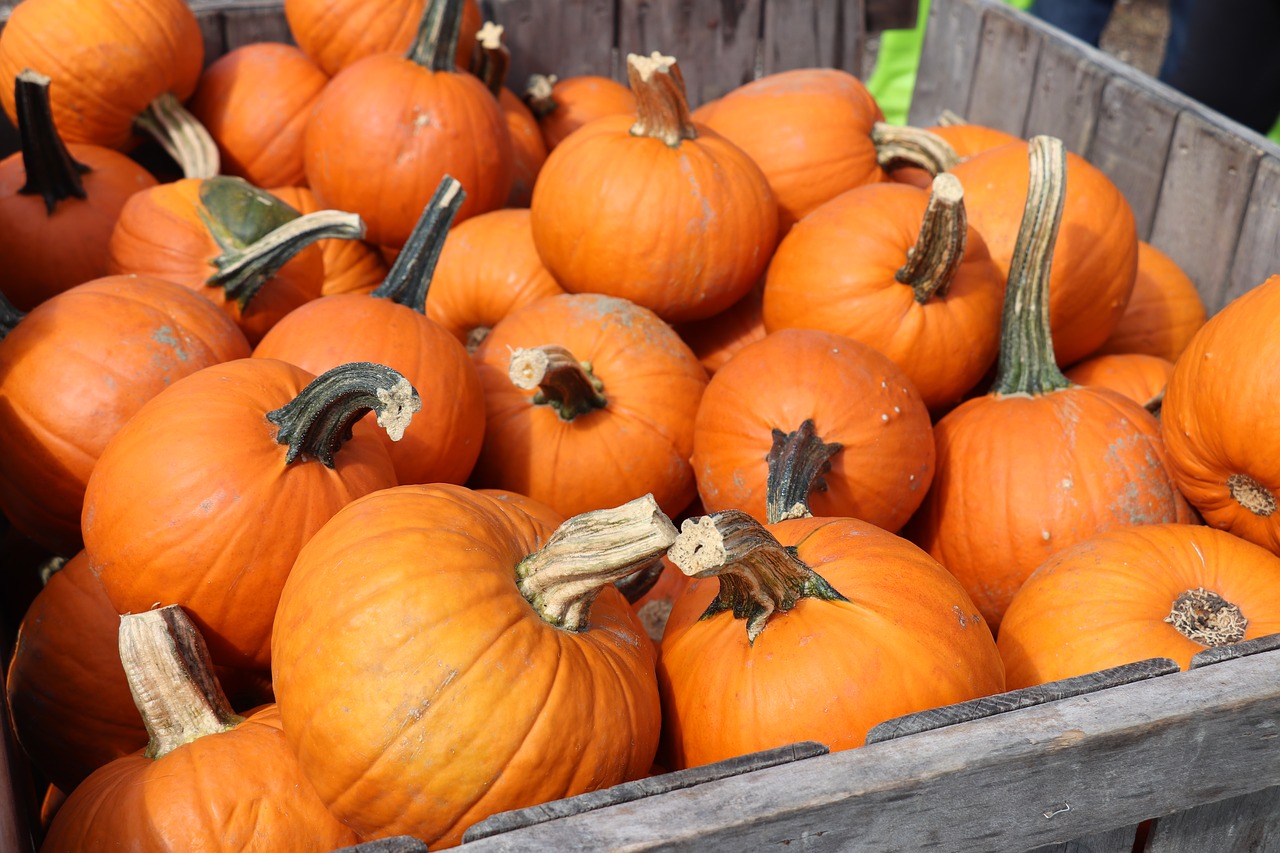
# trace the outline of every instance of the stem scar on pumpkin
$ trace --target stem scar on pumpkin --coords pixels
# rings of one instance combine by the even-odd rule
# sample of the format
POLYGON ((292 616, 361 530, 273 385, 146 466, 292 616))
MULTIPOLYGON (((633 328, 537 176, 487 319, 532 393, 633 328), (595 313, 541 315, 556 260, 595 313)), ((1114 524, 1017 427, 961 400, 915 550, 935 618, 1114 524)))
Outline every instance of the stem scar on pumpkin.
POLYGON ((1275 513, 1277 508, 1277 500, 1274 494, 1264 485, 1249 475, 1236 473, 1229 476, 1227 480, 1227 485, 1232 498, 1247 510, 1260 517, 1268 517, 1275 513))
POLYGON ((1245 637, 1248 623, 1240 608, 1213 591, 1200 587, 1182 592, 1174 602, 1170 613, 1164 620, 1189 639, 1206 647, 1213 647, 1241 642, 1245 637))

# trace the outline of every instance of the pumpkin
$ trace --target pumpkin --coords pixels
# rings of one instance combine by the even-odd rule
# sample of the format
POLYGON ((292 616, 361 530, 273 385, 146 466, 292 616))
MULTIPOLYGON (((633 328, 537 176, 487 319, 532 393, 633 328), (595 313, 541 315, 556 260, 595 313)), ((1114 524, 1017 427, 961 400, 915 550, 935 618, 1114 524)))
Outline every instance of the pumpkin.
POLYGON ((1228 531, 1280 554, 1280 517, 1277 498, 1280 493, 1280 457, 1269 451, 1267 443, 1280 427, 1280 411, 1277 407, 1280 357, 1273 330, 1280 313, 1280 275, 1275 275, 1225 306, 1198 331, 1178 359, 1166 391, 1161 414, 1171 467, 1178 487, 1210 526, 1228 531))
MULTIPOLYGON (((322 255, 324 272, 320 295, 331 295, 341 293, 368 293, 384 281, 389 270, 389 265, 377 247, 361 239, 322 239, 317 242, 322 255)), ((302 214, 311 214, 323 209, 309 188, 300 186, 270 188, 269 192, 302 214)))
POLYGON ((272 359, 249 358, 204 368, 178 381, 146 403, 107 445, 88 479, 82 524, 88 560, 118 612, 142 612, 160 600, 182 605, 201 630, 218 664, 263 669, 269 664, 269 637, 280 590, 302 544, 337 510, 352 499, 396 484, 394 468, 371 422, 356 423, 371 409, 387 431, 402 432, 420 402, 405 377, 382 365, 350 364, 318 377, 292 365, 272 359))
MULTIPOLYGON (((203 65, 205 40, 191 6, 181 0, 26 0, 20 10, 15 6, 0 35, 0 80, 12 80, 25 69, 32 69, 56 81, 51 93, 53 120, 65 142, 89 143, 126 151, 136 145, 139 128, 155 138, 181 167, 186 178, 204 178, 219 173, 218 150, 204 128, 181 105, 193 93, 203 65)), ((12 122, 18 123, 14 92, 0 86, 0 101, 12 122)))
POLYGON ((274 196, 238 178, 222 176, 203 180, 183 179, 134 194, 125 204, 108 244, 108 268, 112 273, 148 275, 176 282, 204 295, 229 314, 253 345, 285 314, 320 295, 324 275, 322 253, 311 243, 324 238, 358 239, 364 235, 362 222, 356 214, 328 210, 302 216, 274 196))
POLYGON ((81 514, 88 477, 110 438, 152 397, 195 370, 249 355, 249 344, 231 319, 207 300, 178 285, 145 276, 109 276, 83 283, 40 304, 26 316, 0 307, 0 441, 0 507, 13 525, 54 553, 69 557, 81 549, 81 514))
POLYGON ((1175 486, 1167 464, 1159 423, 1141 406, 1108 389, 1074 386, 1057 367, 1049 328, 1050 260, 1057 271, 1055 240, 1060 226, 1068 155, 1059 139, 1038 135, 1029 146, 1030 166, 1026 210, 1006 294, 998 372, 991 392, 962 403, 934 424, 937 458, 934 482, 906 533, 961 581, 990 626, 997 628, 1013 594, 1037 566, 1054 553, 1096 533, 1123 526, 1190 520, 1190 510, 1175 486))
POLYGON ((887 181, 852 189, 817 207, 784 236, 769 266, 764 289, 763 318, 766 329, 817 328, 852 338, 879 350, 900 366, 931 410, 938 411, 957 402, 980 381, 996 358, 1005 278, 989 254, 980 233, 968 224, 964 188, 954 176, 943 172, 928 191, 887 181))
POLYGON ((0 161, 0 257, 5 257, 6 271, 2 287, 9 302, 21 311, 29 311, 41 302, 80 283, 106 275, 108 241, 121 208, 131 194, 157 184, 155 179, 139 164, 113 149, 93 145, 64 143, 53 125, 49 102, 49 78, 28 70, 19 75, 16 84, 17 111, 23 149, 0 161))
POLYGON ((308 116, 312 105, 330 78, 296 46, 272 42, 254 42, 237 47, 214 60, 204 71, 188 106, 191 112, 210 133, 218 147, 223 174, 239 176, 260 187, 286 186, 304 182, 303 143, 308 116))
POLYGON ((543 165, 530 206, 534 241, 543 263, 565 290, 573 293, 596 292, 624 298, 650 309, 668 322, 685 322, 712 316, 733 304, 756 283, 774 249, 777 236, 776 204, 763 173, 739 147, 690 120, 682 76, 675 58, 654 53, 651 57, 628 56, 628 72, 638 104, 638 117, 619 115, 602 118, 586 125, 554 149, 543 165))
POLYGON ((360 839, 327 811, 291 753, 274 706, 266 706, 244 717, 235 714, 215 679, 198 632, 180 608, 171 605, 163 609, 125 615, 120 621, 120 655, 151 739, 145 748, 101 767, 70 794, 55 815, 41 849, 46 851, 106 850, 126 842, 138 849, 224 851, 312 851, 322 853, 355 843, 360 839))
POLYGON ((304 770, 334 814, 366 838, 411 834, 435 850, 458 844, 466 827, 496 812, 534 805, 644 776, 650 768, 658 741, 659 711, 652 647, 626 601, 611 585, 664 552, 675 537, 674 527, 648 496, 616 508, 575 516, 554 530, 516 506, 454 485, 434 484, 387 489, 345 506, 305 545, 286 584, 273 637, 274 681, 286 734, 304 770))
POLYGON ((306 132, 305 165, 307 181, 322 205, 358 213, 367 224, 369 241, 396 249, 403 247, 430 196, 446 174, 460 181, 468 194, 457 220, 501 207, 507 199, 513 180, 511 139, 500 105, 478 78, 455 67, 462 0, 433 0, 427 3, 419 33, 407 56, 391 53, 373 54, 342 70, 328 83, 313 108, 306 132))
POLYGON ((470 350, 474 350, 499 320, 514 310, 542 297, 563 294, 563 290, 543 265, 534 245, 528 208, 498 210, 476 216, 451 228, 446 236, 426 301, 426 315, 447 329, 470 350))
POLYGON ((903 371, 881 353, 857 341, 828 332, 811 329, 785 329, 741 349, 710 379, 694 421, 692 462, 701 503, 707 512, 737 508, 764 522, 768 517, 769 485, 782 475, 782 459, 809 458, 809 474, 783 494, 781 512, 802 501, 818 516, 854 516, 893 532, 903 526, 920 504, 932 480, 935 450, 929 413, 921 397, 903 371))
POLYGON ((417 390, 424 408, 402 437, 381 436, 400 484, 466 481, 480 452, 485 426, 484 394, 475 365, 461 343, 426 315, 423 306, 435 262, 454 215, 463 202, 459 182, 446 178, 423 214, 418 229, 382 284, 369 294, 339 294, 318 299, 293 311, 271 329, 253 351, 255 357, 284 360, 317 374, 347 362, 383 363, 402 373, 417 390))
POLYGON ((1195 285, 1172 259, 1149 243, 1140 240, 1137 275, 1129 302, 1114 331, 1098 350, 1096 354, 1141 353, 1175 361, 1207 319, 1206 308, 1195 285))
POLYGON ((1065 371, 1064 375, 1072 382, 1082 385, 1108 388, 1148 408, 1158 408, 1166 387, 1174 369, 1173 363, 1157 356, 1135 353, 1125 354, 1097 355, 1078 363, 1065 371))
POLYGON ((554 75, 531 75, 523 97, 537 121, 547 150, 552 150, 566 137, 583 125, 595 119, 612 115, 634 115, 636 108, 636 97, 628 87, 611 78, 597 75, 583 74, 561 78, 554 75))
POLYGON ((1162 524, 1114 530, 1091 537, 1052 556, 1033 573, 1012 600, 1001 627, 998 645, 1006 666, 1010 689, 1066 678, 1153 657, 1172 658, 1183 670, 1190 667, 1192 657, 1199 651, 1280 632, 1280 558, 1269 551, 1223 531, 1198 525, 1162 524))
POLYGON ((486 409, 484 444, 471 481, 474 486, 509 489, 542 501, 566 516, 617 504, 651 492, 665 513, 676 515, 690 503, 696 493, 690 457, 693 447, 693 420, 707 380, 700 363, 673 330, 651 311, 622 299, 596 294, 568 294, 540 299, 515 311, 496 324, 474 354, 484 390, 486 409))
POLYGON ((676 331, 695 353, 709 376, 713 375, 738 351, 747 345, 763 338, 766 334, 763 319, 763 279, 740 299, 727 309, 709 318, 675 325, 676 331))
POLYGON ((1011 143, 1020 141, 1020 137, 988 126, 968 123, 957 119, 952 123, 945 121, 926 128, 898 127, 880 123, 873 131, 882 163, 888 171, 891 180, 928 189, 936 175, 969 157, 1011 143), (939 139, 944 144, 941 150, 934 148, 939 139))
POLYGON ((503 112, 512 143, 513 183, 505 204, 509 207, 529 207, 534 184, 548 151, 536 118, 522 100, 505 85, 511 54, 501 42, 503 27, 487 21, 477 35, 476 53, 480 58, 476 73, 498 100, 503 112))
POLYGON ((943 567, 910 543, 867 522, 846 518, 796 518, 765 526, 741 511, 728 510, 685 521, 668 557, 694 581, 675 603, 663 637, 658 672, 664 719, 662 756, 677 770, 800 741, 819 741, 834 751, 861 746, 871 726, 900 715, 1004 691, 1003 668, 991 634, 965 590, 943 567))

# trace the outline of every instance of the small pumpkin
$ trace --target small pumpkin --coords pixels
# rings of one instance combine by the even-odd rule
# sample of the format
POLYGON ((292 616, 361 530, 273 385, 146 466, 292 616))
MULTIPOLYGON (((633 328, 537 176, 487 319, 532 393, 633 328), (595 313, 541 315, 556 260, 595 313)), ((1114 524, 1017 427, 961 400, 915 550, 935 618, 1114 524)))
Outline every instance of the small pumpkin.
POLYGON ((1194 283, 1169 256, 1145 241, 1140 241, 1139 246, 1137 275, 1129 302, 1114 331, 1098 350, 1097 354, 1140 353, 1157 356, 1174 363, 1207 318, 1206 308, 1194 283))
MULTIPOLYGON (((361 239, 322 239, 317 242, 323 258, 324 275, 321 291, 321 296, 341 293, 369 293, 388 277, 389 265, 377 247, 361 239)), ((324 209, 309 188, 301 186, 271 187, 269 192, 303 215, 319 212, 324 209)))
POLYGON ((1108 388, 1150 409, 1158 409, 1174 367, 1173 363, 1160 357, 1138 353, 1098 355, 1078 363, 1064 372, 1065 377, 1076 384, 1108 388))
POLYGON ((594 119, 612 115, 634 115, 636 108, 636 97, 627 86, 611 78, 597 75, 583 74, 561 78, 554 75, 531 75, 523 97, 537 121, 547 150, 552 150, 568 135, 594 119))
POLYGON ((502 42, 503 27, 492 22, 485 22, 476 37, 477 74, 498 100, 505 118, 512 143, 513 183, 505 204, 509 207, 527 208, 531 202, 532 190, 548 151, 536 118, 529 108, 506 84, 511 53, 502 42))

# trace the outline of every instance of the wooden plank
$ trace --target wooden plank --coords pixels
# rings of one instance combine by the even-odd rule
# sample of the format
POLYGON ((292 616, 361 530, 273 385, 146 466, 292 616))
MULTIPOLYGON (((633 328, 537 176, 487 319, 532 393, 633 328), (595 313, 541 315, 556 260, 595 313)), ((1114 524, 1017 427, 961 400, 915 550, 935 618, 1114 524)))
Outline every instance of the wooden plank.
POLYGON ((522 92, 530 74, 553 74, 563 77, 587 74, 598 75, 624 81, 615 41, 615 5, 613 0, 558 0, 554 4, 541 0, 485 0, 492 5, 493 19, 504 27, 504 40, 511 53, 511 64, 508 74, 509 85, 517 92, 522 92))
MULTIPOLYGON (((1280 633, 1264 636, 1236 643, 1206 649, 1193 655, 1191 662, 1191 668, 1196 668, 1259 653, 1280 649, 1280 633)), ((1280 253, 1273 257, 1280 263, 1280 253)))
POLYGON ((969 121, 1003 130, 1024 137, 1040 49, 1043 41, 1041 33, 1003 10, 989 7, 984 16, 977 62, 974 67, 967 112, 961 113, 969 121))
POLYGON ((760 771, 522 829, 473 842, 470 853, 539 849, 734 850, 793 844, 809 850, 876 851, 880 853, 941 849, 956 853, 997 850, 1028 850, 1131 826, 1147 818, 1280 784, 1280 740, 1273 735, 1280 710, 1280 652, 1268 652, 958 725, 760 771))
POLYGON ((1210 313, 1216 312, 1224 303, 1230 279, 1231 267, 1262 151, 1214 121, 1184 110, 1178 116, 1160 190, 1160 203, 1151 229, 1150 242, 1170 256, 1194 282, 1210 313))
POLYGON ((763 41, 760 74, 769 74, 797 68, 830 67, 842 69, 860 77, 862 73, 862 51, 865 41, 865 12, 863 0, 767 0, 764 8, 763 41))
POLYGON ((1157 819, 1154 823, 1144 853, 1256 853, 1280 850, 1280 787, 1272 787, 1261 791, 1198 807, 1157 819))
POLYGON ((1027 138, 1039 134, 1046 134, 1062 139, 1068 150, 1086 158, 1098 123, 1103 87, 1111 75, 1082 50, 1082 43, 1061 37, 1043 39, 1038 64, 1024 129, 1027 138))
POLYGON ((1081 838, 1062 843, 1042 846, 1035 849, 1029 853, 1131 853, 1134 849, 1137 826, 1127 826, 1107 832, 1090 834, 1081 838))
POLYGON ((1227 287, 1218 297, 1219 308, 1280 272, 1280 156, 1268 154, 1259 162, 1248 204, 1243 220, 1227 287))
POLYGON ((982 24, 982 12, 974 0, 953 0, 953 2, 932 2, 926 27, 915 87, 908 116, 908 123, 919 126, 933 126, 944 111, 949 110, 962 116, 967 116, 973 70, 978 58, 979 34, 982 24))
POLYGON ((651 0, 619 0, 619 52, 624 57, 630 53, 648 55, 655 51, 677 57, 692 107, 714 99, 755 78, 759 61, 762 0, 682 0, 657 4, 651 0))
POLYGON ((223 14, 223 35, 227 51, 249 44, 259 42, 279 42, 289 44, 296 44, 284 15, 282 5, 278 4, 261 4, 226 10, 223 14))
POLYGON ((917 0, 866 0, 864 15, 866 33, 878 33, 887 29, 909 29, 914 27, 918 17, 919 5, 917 0))

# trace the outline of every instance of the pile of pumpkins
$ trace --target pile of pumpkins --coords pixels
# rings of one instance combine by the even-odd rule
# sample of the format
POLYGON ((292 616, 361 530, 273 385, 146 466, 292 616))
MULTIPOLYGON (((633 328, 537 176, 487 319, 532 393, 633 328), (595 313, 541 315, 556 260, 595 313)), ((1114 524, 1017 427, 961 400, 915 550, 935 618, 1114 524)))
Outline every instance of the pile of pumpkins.
POLYGON ((930 129, 889 127, 859 80, 833 68, 771 74, 691 110, 676 57, 629 56, 627 85, 600 77, 538 78, 521 97, 508 86, 501 28, 482 22, 474 0, 285 0, 292 44, 246 44, 205 66, 199 25, 182 0, 25 0, 0 34, 2 103, 22 132, 23 150, 0 164, 0 510, 57 568, 27 610, 6 675, 16 737, 48 790, 44 849, 328 850, 404 834, 443 849, 488 815, 802 740, 856 749, 872 726, 897 716, 1157 656, 1187 664, 1197 650, 1280 632, 1280 455, 1266 449, 1280 427, 1280 275, 1208 318, 1192 281, 1138 235, 1130 206, 1103 173, 1047 136, 1025 140, 953 119, 930 129), (128 154, 150 133, 182 173, 162 182, 128 154))

